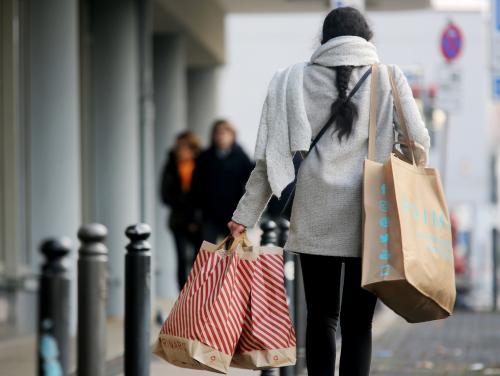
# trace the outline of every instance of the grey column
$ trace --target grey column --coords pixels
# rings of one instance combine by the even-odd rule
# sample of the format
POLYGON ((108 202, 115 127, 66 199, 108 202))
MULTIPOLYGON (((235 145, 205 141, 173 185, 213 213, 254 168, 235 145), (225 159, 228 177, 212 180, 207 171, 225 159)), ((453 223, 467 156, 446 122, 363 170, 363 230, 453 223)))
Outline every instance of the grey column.
MULTIPOLYGON (((31 0, 30 62, 30 105, 29 118, 30 158, 30 190, 29 197, 31 252, 35 265, 39 264, 40 259, 35 250, 42 239, 48 236, 70 236, 76 245, 76 232, 79 226, 81 214, 80 195, 79 90, 78 32, 78 0, 53 0, 39 1, 31 0)), ((71 254, 72 264, 69 271, 74 274, 75 251, 71 254)), ((76 284, 73 284, 72 302, 76 302, 76 284)), ((72 304, 73 329, 75 326, 75 304, 72 304)))
MULTIPOLYGON (((187 95, 185 42, 181 36, 171 35, 157 35, 154 39, 154 88, 155 110, 155 159, 156 185, 159 191, 161 175, 167 155, 167 150, 172 147, 176 134, 186 128, 187 122, 187 95)), ((154 252, 157 295, 164 298, 175 296, 177 289, 175 274, 177 264, 173 239, 167 227, 168 210, 161 203, 159 195, 157 195, 157 202, 155 214, 155 246, 156 252, 154 252)))
POLYGON ((210 136, 211 125, 217 116, 218 80, 218 76, 217 67, 213 66, 208 67, 192 68, 188 70, 188 128, 198 134, 205 144, 208 144, 210 136))
MULTIPOLYGON (((138 28, 139 50, 139 73, 140 99, 139 104, 140 122, 140 159, 141 185, 140 190, 141 204, 140 202, 141 210, 140 222, 148 224, 154 229, 157 190, 155 183, 154 148, 154 108, 153 85, 153 52, 152 48, 153 42, 153 5, 152 0, 135 0, 138 8, 138 28)), ((155 295, 154 282, 155 278, 154 273, 151 277, 151 295, 153 298, 153 305, 155 295)), ((154 248, 155 242, 156 233, 152 233, 149 240, 154 248)), ((154 260, 151 260, 151 267, 154 271, 154 260)))
POLYGON ((125 241, 124 231, 128 225, 139 222, 140 216, 140 150, 139 113, 139 76, 137 3, 133 0, 92 0, 90 4, 90 30, 93 43, 91 53, 92 80, 91 101, 95 157, 95 164, 93 168, 95 174, 94 215, 93 221, 101 223, 108 228, 109 272, 108 315, 122 315, 124 304, 124 245, 125 241))

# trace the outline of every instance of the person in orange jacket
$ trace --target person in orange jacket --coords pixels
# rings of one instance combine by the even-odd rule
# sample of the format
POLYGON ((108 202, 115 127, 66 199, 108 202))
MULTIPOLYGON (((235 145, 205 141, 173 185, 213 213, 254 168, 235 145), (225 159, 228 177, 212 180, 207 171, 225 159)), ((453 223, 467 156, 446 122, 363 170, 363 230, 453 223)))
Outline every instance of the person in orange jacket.
POLYGON ((168 160, 162 173, 161 186, 161 198, 163 203, 170 208, 170 213, 168 221, 168 226, 172 232, 174 237, 178 262, 177 271, 177 279, 180 290, 186 281, 190 269, 192 265, 196 248, 199 242, 199 227, 194 218, 194 208, 191 195, 192 181, 197 157, 200 151, 200 142, 197 136, 191 131, 185 131, 178 135, 173 149, 168 152, 168 160))

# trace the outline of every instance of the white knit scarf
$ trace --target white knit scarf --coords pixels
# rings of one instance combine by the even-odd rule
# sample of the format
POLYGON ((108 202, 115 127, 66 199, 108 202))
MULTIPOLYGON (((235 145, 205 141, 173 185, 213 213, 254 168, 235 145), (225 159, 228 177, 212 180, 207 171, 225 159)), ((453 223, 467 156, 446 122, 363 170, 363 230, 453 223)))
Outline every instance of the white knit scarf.
POLYGON ((273 193, 279 198, 283 189, 294 180, 295 175, 293 163, 293 153, 297 151, 307 151, 310 145, 312 133, 305 107, 303 92, 303 73, 306 66, 312 64, 317 64, 330 67, 347 65, 354 66, 364 66, 378 63, 378 55, 374 45, 362 38, 354 36, 342 36, 330 40, 316 49, 309 62, 298 63, 276 73, 271 81, 263 108, 258 133, 255 154, 255 160, 265 160, 267 169, 268 180, 273 193))

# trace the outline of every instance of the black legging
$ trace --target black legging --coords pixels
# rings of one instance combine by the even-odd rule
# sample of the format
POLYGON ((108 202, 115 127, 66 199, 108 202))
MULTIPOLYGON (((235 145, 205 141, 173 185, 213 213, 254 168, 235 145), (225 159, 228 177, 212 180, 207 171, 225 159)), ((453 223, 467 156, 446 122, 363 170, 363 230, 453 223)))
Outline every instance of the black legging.
POLYGON ((361 258, 349 258, 301 254, 300 257, 305 290, 307 310, 306 355, 308 376, 331 376, 335 375, 336 345, 335 336, 339 319, 342 337, 342 347, 340 363, 340 376, 369 376, 371 357, 371 334, 373 313, 377 299, 373 294, 361 288, 361 258), (343 291, 341 294, 341 264, 345 263, 343 291))

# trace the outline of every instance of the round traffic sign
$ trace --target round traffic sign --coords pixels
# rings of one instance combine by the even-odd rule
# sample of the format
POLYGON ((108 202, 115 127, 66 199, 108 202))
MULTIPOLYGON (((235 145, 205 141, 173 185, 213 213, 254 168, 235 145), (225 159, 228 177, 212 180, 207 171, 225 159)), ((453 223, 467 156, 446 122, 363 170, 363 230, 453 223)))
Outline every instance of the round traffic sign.
POLYGON ((450 22, 445 28, 442 33, 440 41, 441 51, 445 59, 449 62, 455 60, 460 54, 462 50, 463 46, 463 35, 461 29, 454 23, 450 22))

